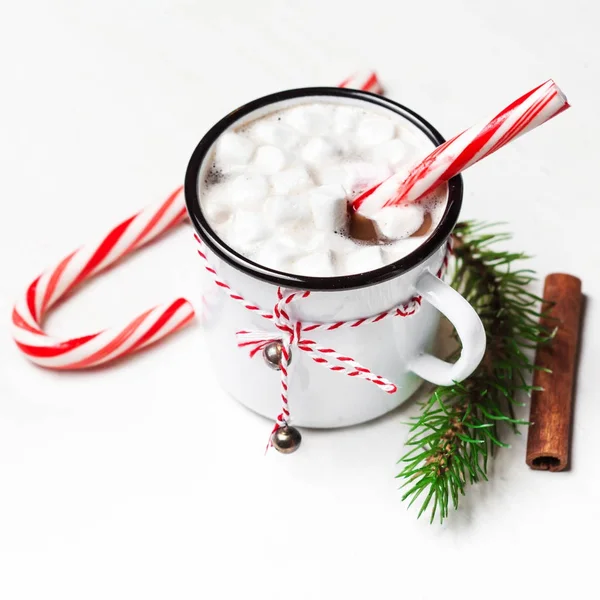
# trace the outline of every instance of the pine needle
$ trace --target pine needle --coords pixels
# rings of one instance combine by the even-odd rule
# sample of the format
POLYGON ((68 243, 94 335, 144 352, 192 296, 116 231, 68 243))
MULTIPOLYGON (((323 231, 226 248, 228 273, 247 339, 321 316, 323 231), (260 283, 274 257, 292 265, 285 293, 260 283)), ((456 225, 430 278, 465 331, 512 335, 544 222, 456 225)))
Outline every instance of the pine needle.
POLYGON ((423 405, 421 414, 412 419, 407 453, 398 462, 404 465, 397 477, 405 480, 404 486, 409 488, 401 498, 411 504, 422 497, 418 517, 429 511, 430 523, 437 517, 441 523, 449 516, 450 503, 455 510, 459 507, 459 498, 465 495, 467 482, 472 484, 487 480, 488 466, 495 449, 510 447, 502 440, 497 426, 499 422, 508 423, 516 433, 519 426, 529 423, 514 416, 513 405, 522 406, 521 397, 533 389, 528 383, 535 366, 526 351, 551 340, 556 332, 547 330, 539 325, 542 299, 525 289, 534 279, 535 273, 529 269, 515 269, 515 263, 529 258, 522 253, 493 250, 492 245, 511 239, 509 233, 489 231, 496 226, 478 222, 461 222, 454 230, 455 247, 451 285, 469 301, 482 320, 487 335, 487 349, 481 365, 466 381, 445 387, 438 387, 423 405))

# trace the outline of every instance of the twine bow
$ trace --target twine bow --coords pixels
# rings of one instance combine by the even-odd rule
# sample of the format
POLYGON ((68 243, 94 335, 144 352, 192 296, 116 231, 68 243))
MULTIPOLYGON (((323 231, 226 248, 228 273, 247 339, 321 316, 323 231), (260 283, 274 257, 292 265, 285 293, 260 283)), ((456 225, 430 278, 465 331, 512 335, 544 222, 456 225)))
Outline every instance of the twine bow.
POLYGON ((346 326, 357 327, 368 322, 378 321, 390 315, 407 316, 414 313, 421 301, 414 299, 413 306, 404 305, 382 314, 373 319, 363 319, 347 322, 343 321, 332 323, 315 323, 305 324, 290 317, 290 306, 293 302, 310 297, 311 291, 301 291, 284 294, 280 287, 277 291, 278 300, 273 309, 273 323, 278 331, 238 331, 236 335, 238 346, 250 348, 249 357, 253 357, 271 343, 279 341, 282 345, 282 352, 280 364, 282 409, 276 420, 272 433, 287 424, 290 417, 288 395, 289 363, 292 346, 309 355, 314 362, 334 372, 342 373, 348 376, 364 379, 380 387, 384 391, 393 395, 397 390, 397 386, 387 379, 374 373, 351 357, 343 354, 330 347, 321 346, 315 341, 306 337, 306 333, 319 329, 331 331, 346 326))
MULTIPOLYGON (((255 330, 241 330, 235 333, 238 347, 248 348, 250 357, 254 357, 270 343, 279 341, 282 345, 282 354, 280 364, 281 381, 280 385, 281 411, 276 419, 271 436, 280 428, 288 424, 290 417, 288 396, 290 351, 293 346, 299 350, 308 354, 313 361, 331 371, 366 380, 378 386, 387 393, 392 394, 398 390, 394 383, 380 375, 374 373, 351 357, 341 353, 332 348, 320 345, 315 341, 307 337, 308 333, 318 330, 325 331, 332 331, 342 328, 355 328, 379 322, 390 317, 409 317, 419 310, 422 300, 421 296, 415 295, 406 302, 374 316, 354 320, 325 323, 304 323, 291 317, 290 304, 308 298, 311 294, 309 290, 285 292, 279 287, 277 291, 277 300, 271 312, 265 311, 258 306, 245 300, 242 295, 232 290, 230 286, 219 277, 215 269, 210 265, 199 237, 194 235, 199 246, 198 253, 204 263, 204 268, 211 276, 215 284, 228 294, 230 298, 240 303, 248 310, 273 323, 277 331, 255 330)), ((436 275, 441 276, 448 263, 448 257, 451 247, 449 242, 442 266, 436 275)))

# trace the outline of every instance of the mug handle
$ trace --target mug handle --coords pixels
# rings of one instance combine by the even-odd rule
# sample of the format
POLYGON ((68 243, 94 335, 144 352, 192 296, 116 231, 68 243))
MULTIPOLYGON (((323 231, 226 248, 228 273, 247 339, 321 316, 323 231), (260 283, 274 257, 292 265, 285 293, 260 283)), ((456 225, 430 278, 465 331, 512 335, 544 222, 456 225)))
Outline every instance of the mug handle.
POLYGON ((462 346, 461 354, 458 360, 453 364, 440 359, 428 353, 422 353, 409 363, 409 369, 422 378, 437 385, 448 386, 465 379, 475 370, 480 363, 484 355, 486 346, 486 335, 482 322, 474 309, 459 293, 426 269, 419 277, 414 287, 419 294, 439 311, 447 317, 454 327, 460 339, 462 346))

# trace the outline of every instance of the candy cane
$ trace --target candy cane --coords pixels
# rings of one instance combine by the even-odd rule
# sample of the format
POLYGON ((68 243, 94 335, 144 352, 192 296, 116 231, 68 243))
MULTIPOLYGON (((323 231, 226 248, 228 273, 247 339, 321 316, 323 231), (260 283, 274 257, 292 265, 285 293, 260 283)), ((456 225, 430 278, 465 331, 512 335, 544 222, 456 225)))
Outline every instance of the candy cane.
POLYGON ((64 340, 51 337, 42 330, 42 322, 49 309, 61 298, 71 293, 80 284, 104 270, 129 253, 136 250, 167 230, 181 222, 186 214, 181 186, 165 200, 156 205, 147 208, 117 225, 98 243, 87 245, 70 254, 52 268, 46 271, 29 285, 24 295, 14 308, 12 316, 13 336, 18 347, 30 360, 41 366, 54 369, 81 369, 96 366, 141 349, 179 330, 192 320, 195 311, 186 299, 180 298, 148 310, 120 327, 113 327, 100 332, 64 340))
POLYGON ((521 97, 492 118, 466 130, 438 147, 409 171, 396 173, 386 180, 360 194, 353 202, 352 207, 364 216, 371 217, 384 207, 417 200, 438 186, 523 134, 546 122, 569 107, 565 96, 551 79, 521 97))
MULTIPOLYGON (((12 334, 17 345, 27 358, 36 364, 50 369, 67 370, 90 368, 137 351, 170 335, 187 325, 194 317, 194 309, 188 300, 180 298, 148 310, 118 327, 112 327, 99 332, 64 340, 49 336, 42 328, 42 323, 50 308, 60 299, 72 293, 81 284, 147 243, 165 231, 185 220, 187 211, 181 186, 166 199, 145 209, 117 225, 97 243, 87 245, 72 253, 32 282, 12 311, 12 334)), ((374 72, 369 72, 356 75, 342 82, 339 86, 381 92, 381 87, 374 72)))
POLYGON ((342 88, 357 89, 378 94, 383 94, 383 89, 375 72, 370 70, 365 70, 363 71, 359 71, 340 83, 338 86, 342 88))

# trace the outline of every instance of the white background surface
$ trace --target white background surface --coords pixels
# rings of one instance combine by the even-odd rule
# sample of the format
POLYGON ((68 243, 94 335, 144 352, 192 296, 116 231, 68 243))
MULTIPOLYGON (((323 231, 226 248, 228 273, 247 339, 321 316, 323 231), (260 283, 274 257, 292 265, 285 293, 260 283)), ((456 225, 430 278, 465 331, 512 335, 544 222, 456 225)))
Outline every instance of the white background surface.
MULTIPOLYGON (((474 594, 489 598, 594 597, 596 585, 600 495, 597 438, 600 426, 597 368, 600 355, 597 223, 600 53, 593 2, 519 2, 302 1, 44 1, 4 2, 0 24, 0 146, 2 190, 0 228, 0 595, 3 599, 190 598, 459 598, 474 594), (403 423, 417 408, 411 404, 369 425, 339 431, 306 432, 302 450, 291 457, 262 453, 271 425, 222 395, 211 375, 201 329, 197 325, 128 362, 92 373, 58 374, 37 369, 20 356, 10 340, 8 327, 11 304, 40 270, 147 203, 164 197, 182 180, 189 156, 205 130, 231 109, 258 96, 284 88, 335 83, 359 66, 376 67, 391 97, 414 108, 448 137, 552 76, 566 92, 574 108, 467 172, 464 217, 507 221, 515 236, 513 247, 530 251, 540 275, 563 270, 582 277, 588 305, 578 384, 572 470, 559 474, 529 471, 524 462, 524 435, 494 462, 491 482, 471 489, 459 512, 442 527, 419 520, 401 502, 395 476, 407 431, 403 423)), ((50 332, 84 334, 181 294, 198 301, 197 270, 189 229, 182 228, 84 289, 49 318, 50 332)))

